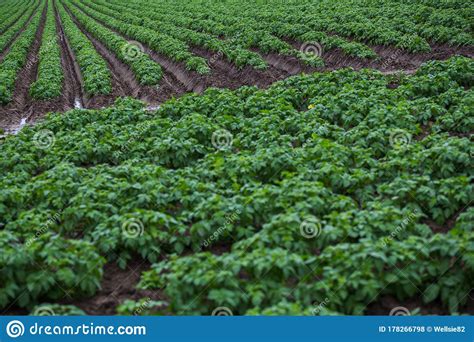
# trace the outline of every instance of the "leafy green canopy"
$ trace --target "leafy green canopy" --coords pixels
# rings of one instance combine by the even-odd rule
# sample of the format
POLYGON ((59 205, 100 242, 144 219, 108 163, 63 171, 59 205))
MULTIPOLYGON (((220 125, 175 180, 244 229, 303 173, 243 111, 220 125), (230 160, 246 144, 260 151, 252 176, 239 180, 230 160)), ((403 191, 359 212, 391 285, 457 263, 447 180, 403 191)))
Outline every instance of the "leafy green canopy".
POLYGON ((461 309, 473 284, 474 258, 472 158, 474 148, 468 138, 474 127, 472 91, 474 60, 457 56, 445 62, 428 62, 414 76, 385 76, 375 70, 354 71, 350 69, 293 77, 264 90, 246 86, 235 91, 210 89, 202 95, 191 94, 165 102, 157 112, 146 111, 138 100, 119 99, 113 107, 101 110, 74 110, 62 115, 53 114, 33 127, 26 127, 16 136, 7 137, 0 145, 0 307, 5 306, 26 290, 27 295, 18 303, 28 306, 60 298, 62 288, 74 296, 90 295, 99 285, 105 259, 116 260, 122 265, 131 258, 143 258, 156 264, 143 274, 140 287, 147 289, 162 289, 168 298, 168 311, 178 314, 210 314, 217 306, 227 306, 236 314, 363 313, 367 304, 386 294, 395 295, 401 300, 423 295, 425 302, 439 300, 454 313, 461 309), (448 233, 435 233, 428 225, 452 228, 448 233), (308 223, 318 230, 315 236, 304 235, 308 223), (216 132, 226 132, 223 139, 215 139, 216 132), (130 235, 128 227, 138 228, 138 234, 130 235))

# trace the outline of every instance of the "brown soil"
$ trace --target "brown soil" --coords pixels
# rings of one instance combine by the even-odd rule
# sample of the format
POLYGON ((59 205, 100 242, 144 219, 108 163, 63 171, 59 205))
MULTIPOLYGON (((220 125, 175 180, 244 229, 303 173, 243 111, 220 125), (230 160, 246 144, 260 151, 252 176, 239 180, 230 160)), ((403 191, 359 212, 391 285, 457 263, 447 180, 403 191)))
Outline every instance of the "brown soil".
MULTIPOLYGON (((136 287, 140 279, 142 272, 146 271, 150 269, 150 264, 144 261, 138 256, 128 262, 125 270, 118 267, 115 262, 110 262, 104 266, 104 274, 101 283, 101 289, 93 296, 89 298, 72 299, 65 296, 63 300, 57 301, 58 304, 73 305, 81 309, 88 315, 115 315, 117 306, 121 304, 127 299, 137 301, 144 298, 149 298, 150 300, 163 301, 167 301, 161 290, 137 290, 136 287)), ((0 312, 0 315, 28 315, 28 309, 19 308, 17 305, 13 305, 0 312)), ((48 299, 44 299, 43 303, 48 303, 48 299)))
POLYGON ((309 73, 314 71, 314 69, 304 64, 302 61, 295 57, 289 56, 280 55, 275 53, 268 53, 270 54, 262 55, 267 63, 278 69, 283 71, 290 75, 295 75, 301 73, 309 73))
POLYGON ((63 108, 68 109, 74 108, 74 106, 76 99, 82 103, 83 103, 82 89, 81 82, 82 82, 81 77, 77 63, 76 63, 68 41, 65 35, 57 8, 56 4, 54 1, 57 31, 59 35, 59 39, 61 50, 61 63, 64 74, 62 104, 63 108))
MULTIPOLYGON (((470 46, 464 46, 456 47, 438 43, 431 44, 432 51, 420 53, 411 53, 395 47, 378 45, 376 46, 367 45, 372 48, 379 57, 372 59, 365 59, 347 55, 340 48, 331 49, 322 53, 322 57, 325 63, 325 67, 317 70, 333 70, 346 67, 351 67, 357 70, 364 68, 371 68, 379 70, 386 74, 390 74, 399 71, 407 71, 412 73, 418 69, 420 65, 430 60, 445 60, 454 55, 461 55, 474 58, 474 47, 470 46)), ((298 66, 298 60, 292 62, 296 73, 302 72, 315 71, 316 69, 304 66, 297 70, 298 66)), ((300 49, 302 44, 296 41, 284 39, 296 49, 300 49)), ((281 64, 286 65, 284 61, 285 57, 277 55, 272 57, 281 64)))
MULTIPOLYGON (((9 52, 12 45, 17 38, 26 28, 30 23, 32 18, 37 11, 40 6, 39 2, 37 5, 23 27, 14 35, 10 41, 6 46, 0 53, 0 60, 1 62, 8 52, 9 52)), ((6 32, 14 23, 12 23, 9 27, 4 30, 5 33, 6 32)), ((22 17, 27 10, 28 9, 25 9, 22 15, 22 17)))
POLYGON ((269 65, 268 69, 263 71, 257 70, 250 66, 239 68, 231 62, 226 59, 226 57, 221 54, 207 50, 201 47, 196 46, 192 46, 190 50, 194 54, 208 60, 211 71, 210 75, 205 77, 203 86, 206 88, 213 87, 235 89, 244 85, 252 86, 253 85, 263 88, 267 87, 276 81, 283 79, 289 75, 284 71, 271 65, 269 65))
POLYGON ((431 219, 426 219, 422 222, 429 226, 434 233, 447 233, 452 229, 453 229, 460 214, 461 214, 467 210, 470 206, 472 202, 472 201, 467 204, 467 205, 460 209, 455 213, 442 225, 441 225, 437 223, 431 219))
POLYGON ((75 23, 93 44, 95 48, 107 63, 112 73, 113 93, 105 97, 97 97, 90 99, 86 106, 88 108, 97 108, 106 106, 112 104, 116 97, 121 96, 131 96, 142 100, 148 103, 153 104, 160 103, 174 96, 180 95, 186 92, 185 88, 177 82, 173 75, 165 70, 163 74, 163 78, 158 86, 141 86, 130 69, 126 64, 121 61, 100 42, 87 32, 72 14, 67 7, 65 7, 67 12, 71 15, 75 23))
POLYGON ((41 43, 42 34, 45 26, 47 6, 45 6, 42 15, 39 26, 37 30, 35 40, 30 48, 25 65, 18 75, 15 85, 13 100, 9 105, 0 107, 0 127, 8 127, 20 123, 21 119, 27 117, 31 117, 37 109, 29 95, 29 88, 31 84, 36 78, 38 63, 38 54, 41 43))
MULTIPOLYGON (((111 105, 116 97, 128 95, 135 96, 137 95, 138 85, 133 75, 129 69, 125 67, 97 40, 84 30, 77 20, 65 6, 66 13, 68 13, 76 25, 81 31, 91 42, 96 50, 106 62, 111 73, 112 93, 108 95, 104 95, 91 97, 84 95, 84 107, 89 108, 98 108, 102 106, 106 106, 111 105)), ((71 52, 71 57, 75 56, 71 52)), ((84 84, 82 80, 80 84, 84 84)), ((77 67, 79 69, 78 64, 77 67)))
POLYGON ((115 262, 108 263, 104 267, 104 275, 101 284, 101 289, 96 295, 88 299, 72 300, 64 300, 61 304, 71 304, 80 308, 89 315, 115 315, 117 306, 128 299, 137 301, 143 298, 149 298, 152 300, 163 300, 163 295, 160 291, 142 290, 137 290, 136 286, 140 279, 142 273, 150 268, 150 264, 142 261, 138 256, 134 261, 129 261, 125 270, 119 268, 115 262))
MULTIPOLYGON (((212 72, 207 75, 201 75, 193 71, 189 71, 183 62, 175 62, 145 46, 145 50, 163 69, 163 78, 158 86, 140 86, 128 66, 122 62, 100 42, 94 38, 73 18, 74 22, 91 41, 98 52, 106 61, 112 73, 113 90, 111 95, 88 98, 83 94, 81 74, 70 47, 64 35, 56 12, 58 29, 61 39, 63 69, 65 73, 64 97, 53 101, 32 101, 28 96, 27 88, 36 74, 37 63, 32 63, 35 59, 40 41, 37 39, 28 58, 29 65, 33 64, 33 68, 26 68, 20 72, 15 93, 15 104, 0 107, 0 128, 7 128, 18 124, 21 118, 29 117, 28 122, 32 122, 48 111, 64 111, 74 107, 74 102, 78 97, 85 108, 100 108, 110 105, 117 96, 133 96, 153 105, 159 104, 172 97, 177 97, 189 91, 200 93, 209 87, 215 87, 235 89, 244 85, 255 85, 261 88, 266 88, 274 82, 295 74, 334 70, 343 67, 351 67, 357 70, 363 68, 372 68, 377 69, 388 75, 400 72, 413 74, 421 64, 429 60, 443 60, 457 54, 474 58, 474 47, 452 47, 445 44, 432 44, 432 52, 412 54, 397 48, 386 46, 372 46, 378 57, 370 60, 349 56, 339 49, 324 50, 322 57, 326 64, 324 68, 316 69, 308 66, 296 57, 280 55, 274 53, 262 54, 269 66, 266 70, 260 71, 248 66, 240 69, 220 54, 195 46, 190 47, 191 52, 208 60, 212 72)), ((295 41, 284 39, 296 49, 300 48, 301 44, 295 41)), ((393 88, 399 86, 394 82, 386 86, 393 88)), ((103 25, 111 29, 107 24, 99 21, 103 25)), ((258 52, 258 48, 250 50, 258 52)))
POLYGON ((462 55, 473 58, 474 56, 474 47, 451 47, 445 44, 432 44, 432 51, 423 53, 409 53, 400 49, 388 46, 377 46, 372 48, 379 57, 372 60, 368 60, 351 57, 347 58, 347 56, 337 49, 328 52, 328 56, 323 55, 327 65, 327 68, 331 70, 347 66, 350 66, 357 70, 363 68, 373 68, 381 71, 414 70, 418 69, 420 65, 430 60, 445 60, 454 55, 462 55))
MULTIPOLYGON (((391 310, 398 307, 402 307, 412 311, 418 308, 421 315, 450 315, 449 311, 439 300, 428 304, 423 303, 422 298, 412 298, 414 299, 400 301, 393 297, 388 295, 380 298, 375 302, 368 305, 365 312, 366 315, 377 315, 386 316, 390 314, 391 310)), ((466 305, 459 308, 460 313, 472 315, 474 314, 474 292, 472 291, 468 296, 466 305)))

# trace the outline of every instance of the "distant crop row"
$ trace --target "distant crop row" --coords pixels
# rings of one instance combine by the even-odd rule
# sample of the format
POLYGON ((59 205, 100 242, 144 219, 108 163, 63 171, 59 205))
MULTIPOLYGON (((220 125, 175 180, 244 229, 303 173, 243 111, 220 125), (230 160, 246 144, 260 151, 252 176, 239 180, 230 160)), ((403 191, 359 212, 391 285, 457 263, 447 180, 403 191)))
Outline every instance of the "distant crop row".
POLYGON ((62 88, 64 80, 64 76, 61 63, 61 54, 56 27, 55 12, 52 0, 48 0, 47 5, 48 6, 45 26, 44 28, 41 46, 39 52, 38 61, 39 59, 37 79, 30 87, 30 93, 34 99, 49 99, 59 97, 62 92, 62 88))
MULTIPOLYGON (((148 85, 158 84, 162 76, 162 71, 161 66, 152 60, 149 55, 134 46, 130 45, 128 41, 103 25, 87 15, 80 9, 72 5, 70 1, 66 1, 68 9, 87 31, 99 40, 103 44, 123 62, 129 65, 136 77, 141 84, 148 85)), ((110 24, 109 20, 105 21, 110 24)))
MULTIPOLYGON (((288 36, 280 29, 285 26, 290 30, 297 29, 300 36, 315 34, 325 37, 326 33, 336 34, 342 37, 351 37, 374 44, 393 45, 412 51, 429 51, 430 47, 427 40, 448 43, 455 45, 473 45, 470 18, 470 10, 464 6, 449 8, 438 7, 437 0, 398 2, 387 0, 372 4, 356 0, 343 0, 335 2, 314 2, 292 3, 290 7, 287 3, 274 1, 255 3, 248 1, 229 1, 224 4, 216 2, 207 3, 206 6, 201 6, 196 2, 160 2, 150 4, 161 12, 179 13, 176 18, 184 17, 195 21, 196 29, 211 30, 234 31, 233 36, 249 30, 262 30, 280 37, 288 36)), ((147 2, 143 0, 132 0, 145 5, 147 2)), ((258 44, 260 35, 252 39, 258 44)), ((364 47, 359 45, 358 50, 362 51, 364 47)))
POLYGON ((88 95, 108 94, 112 91, 111 74, 105 61, 95 49, 93 45, 90 41, 75 24, 60 2, 58 2, 57 9, 59 14, 62 27, 63 27, 66 38, 69 42, 72 50, 74 52, 75 58, 79 66, 84 84, 84 89, 88 95))
POLYGON ((23 0, 19 2, 11 4, 7 7, 2 8, 2 14, 0 14, 0 33, 3 34, 6 30, 9 27, 20 19, 27 10, 34 6, 36 0, 23 0))
POLYGON ((221 53, 237 66, 240 67, 247 65, 253 66, 257 69, 262 69, 266 67, 266 63, 260 55, 254 52, 249 51, 230 41, 222 40, 209 34, 191 30, 184 27, 175 25, 176 16, 169 13, 159 13, 151 11, 149 6, 132 7, 131 2, 127 3, 111 4, 113 3, 102 1, 95 1, 98 5, 92 6, 102 12, 111 15, 116 15, 120 12, 120 19, 130 24, 145 27, 158 32, 164 33, 174 38, 182 40, 189 44, 204 47, 216 53, 221 53))
POLYGON ((7 54, 1 62, 0 65, 0 103, 3 104, 9 103, 12 99, 18 72, 25 66, 29 49, 36 37, 36 36, 43 10, 45 9, 46 3, 45 1, 38 9, 25 29, 14 42, 7 54))
POLYGON ((75 2, 77 6, 94 19, 100 20, 108 26, 124 35, 128 36, 130 39, 134 39, 146 44, 155 51, 160 52, 174 60, 179 61, 183 61, 190 70, 195 70, 201 73, 209 73, 209 68, 205 59, 194 56, 189 50, 188 46, 183 42, 167 35, 144 27, 125 23, 121 19, 122 13, 114 12, 112 16, 100 12, 79 2, 75 2))
MULTIPOLYGON (((6 48, 6 47, 12 40, 17 33, 23 28, 30 18, 32 14, 38 7, 38 1, 27 6, 24 4, 26 11, 19 16, 16 20, 11 23, 15 23, 7 29, 0 37, 0 51, 6 48)), ((8 21, 6 19, 5 23, 8 21)))

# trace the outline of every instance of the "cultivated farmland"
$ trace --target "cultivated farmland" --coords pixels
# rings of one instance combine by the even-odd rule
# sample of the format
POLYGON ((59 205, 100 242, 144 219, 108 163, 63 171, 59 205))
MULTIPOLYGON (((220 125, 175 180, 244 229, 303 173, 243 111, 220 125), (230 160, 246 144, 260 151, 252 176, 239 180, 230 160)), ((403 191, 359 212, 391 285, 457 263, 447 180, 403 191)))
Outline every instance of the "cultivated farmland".
POLYGON ((473 2, 424 0, 259 1, 69 0, 8 0, 0 2, 0 126, 4 131, 0 143, 0 309, 3 314, 260 315, 474 314, 474 224, 473 194, 474 69, 473 2))

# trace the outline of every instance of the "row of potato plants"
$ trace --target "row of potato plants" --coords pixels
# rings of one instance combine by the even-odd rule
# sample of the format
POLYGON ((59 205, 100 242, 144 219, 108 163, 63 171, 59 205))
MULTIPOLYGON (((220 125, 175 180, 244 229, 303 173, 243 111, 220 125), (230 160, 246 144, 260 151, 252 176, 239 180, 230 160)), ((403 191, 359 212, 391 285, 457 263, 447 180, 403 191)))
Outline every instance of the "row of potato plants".
POLYGON ((31 6, 35 3, 35 0, 23 0, 18 3, 13 3, 8 6, 2 7, 2 13, 0 16, 0 34, 2 34, 24 14, 28 9, 31 6))
MULTIPOLYGON (((168 14, 182 9, 167 7, 168 4, 157 3, 149 5, 156 7, 157 11, 153 13, 153 19, 168 22, 179 27, 183 27, 202 34, 212 34, 218 37, 223 36, 233 45, 237 46, 247 54, 251 53, 250 49, 254 47, 259 49, 259 51, 266 54, 272 52, 288 56, 294 56, 299 58, 304 62, 314 67, 320 67, 324 66, 324 62, 320 56, 309 55, 303 52, 298 49, 294 49, 290 44, 274 36, 264 29, 259 29, 247 22, 238 21, 236 24, 236 18, 225 18, 232 22, 221 23, 209 19, 203 20, 199 18, 189 18, 194 14, 191 12, 184 11, 178 16, 172 16, 168 14)), ((234 53, 221 48, 222 53, 231 57, 230 60, 240 67, 245 65, 244 55, 239 53, 234 53)), ((147 6, 138 1, 126 3, 126 7, 137 6, 143 9, 147 6)), ((260 70, 267 65, 257 61, 259 64, 253 66, 260 70)), ((210 47, 205 45, 206 49, 210 47)), ((215 50, 219 51, 216 46, 215 50)))
POLYGON ((85 4, 79 1, 73 1, 74 4, 92 18, 104 23, 109 27, 123 35, 136 40, 146 45, 151 49, 164 55, 174 61, 185 63, 187 69, 196 71, 200 74, 206 74, 210 72, 206 59, 193 55, 189 50, 189 46, 182 41, 160 32, 136 25, 132 25, 122 21, 122 13, 116 13, 115 11, 113 16, 104 14, 94 8, 94 5, 89 3, 85 4))
MULTIPOLYGON (((335 4, 330 2, 320 3, 302 3, 289 6, 276 2, 271 2, 253 5, 241 3, 237 1, 230 1, 224 6, 218 3, 210 4, 204 8, 193 3, 185 4, 179 1, 174 4, 165 4, 169 7, 185 13, 192 13, 200 19, 223 18, 228 22, 235 23, 257 22, 265 29, 265 25, 271 26, 275 23, 294 25, 304 25, 320 35, 324 33, 336 34, 359 40, 365 43, 387 45, 393 45, 413 52, 430 51, 428 40, 449 43, 453 45, 473 45, 472 36, 469 32, 469 12, 461 7, 453 9, 436 8, 434 4, 426 5, 420 2, 398 3, 395 7, 392 1, 386 0, 375 6, 366 4, 358 0, 344 0, 335 4)), ((365 50, 361 43, 358 48, 352 46, 349 51, 365 50)))
POLYGON ((60 1, 55 2, 57 11, 60 19, 60 23, 64 31, 65 36, 74 54, 74 57, 80 69, 81 76, 83 81, 83 86, 85 93, 89 95, 110 94, 112 90, 111 75, 110 71, 106 62, 95 49, 91 42, 76 25, 63 6, 60 1))
POLYGON ((0 37, 0 51, 4 50, 12 40, 18 33, 28 22, 31 16, 39 7, 39 3, 36 3, 28 8, 14 23, 14 24, 7 29, 0 37))
POLYGON ((45 9, 46 3, 43 3, 36 11, 28 25, 22 33, 18 37, 11 46, 7 54, 0 63, 0 104, 6 104, 11 102, 18 73, 26 63, 29 50, 35 39, 43 13, 45 9))
MULTIPOLYGON (((162 77, 162 69, 160 65, 151 59, 148 54, 141 50, 141 48, 130 43, 128 41, 89 16, 86 12, 73 5, 71 1, 64 1, 69 11, 83 27, 86 31, 107 47, 118 59, 129 66, 139 83, 143 85, 155 85, 159 83, 162 77)), ((108 25, 111 22, 106 21, 108 25)))
MULTIPOLYGON (((288 38, 295 39, 303 43, 318 42, 326 49, 338 47, 347 54, 363 58, 372 58, 376 56, 375 52, 365 45, 357 42, 350 42, 337 36, 329 35, 323 32, 313 30, 305 25, 285 23, 286 13, 276 20, 260 17, 256 14, 250 17, 242 16, 241 11, 230 15, 226 12, 214 11, 203 8, 193 8, 192 11, 184 9, 176 4, 155 4, 163 13, 181 11, 180 16, 175 19, 181 25, 201 31, 211 32, 216 35, 222 35, 230 38, 246 47, 256 46, 264 53, 274 52, 285 55, 295 56, 316 67, 323 66, 323 59, 314 57, 310 58, 302 51, 295 50, 290 44, 281 39, 288 38)), ((144 6, 143 1, 138 1, 144 6)))
MULTIPOLYGON (((460 57, 443 62, 428 63, 412 76, 387 76, 373 70, 354 71, 349 69, 292 77, 263 90, 248 86, 236 90, 208 89, 203 95, 191 94, 164 103, 156 112, 146 111, 143 103, 130 99, 118 99, 113 107, 100 110, 74 110, 62 115, 52 115, 0 143, 0 168, 5 171, 0 181, 0 227, 7 245, 44 248, 53 239, 58 256, 73 240, 85 255, 73 253, 75 260, 103 265, 102 257, 123 267, 134 257, 156 263, 142 277, 140 288, 161 290, 168 299, 163 312, 178 314, 210 314, 215 307, 227 306, 236 314, 307 313, 324 301, 325 312, 347 314, 364 313, 365 306, 387 294, 401 301, 421 297, 427 303, 438 301, 452 312, 462 312, 473 282, 474 254, 472 143, 463 133, 472 131, 471 109, 474 60, 460 57), (46 130, 55 138, 48 148, 38 148, 36 136, 46 130), (319 227, 319 235, 303 236, 301 226, 319 227), (216 140, 213 136, 225 129, 227 138, 216 140), (438 232, 437 225, 446 229, 446 233, 438 232)), ((84 271, 84 264, 67 260, 55 270, 61 285, 84 271)), ((31 307, 46 299, 57 300, 51 286, 21 305, 31 307)), ((95 290, 102 274, 94 273, 75 296, 87 295, 95 290)), ((11 258, 1 259, 3 272, 20 272, 11 258)), ((27 287, 30 279, 18 276, 13 282, 17 289, 27 287)), ((10 301, 9 289, 0 283, 0 293, 10 301)), ((29 273, 41 275, 40 268, 32 264, 29 273)))
POLYGON ((222 40, 208 34, 191 30, 180 26, 176 26, 174 22, 176 17, 175 15, 168 13, 150 12, 149 6, 135 6, 130 2, 126 4, 122 3, 114 4, 110 2, 100 1, 93 1, 102 6, 94 6, 97 10, 110 15, 117 15, 116 12, 121 12, 120 19, 130 24, 144 27, 164 33, 193 45, 203 47, 217 54, 221 54, 238 67, 242 68, 248 65, 258 69, 265 69, 267 65, 263 58, 258 54, 238 46, 237 41, 232 41, 222 40), (111 8, 106 10, 105 7, 111 8))
POLYGON ((52 0, 47 0, 47 12, 46 21, 43 33, 41 45, 38 57, 38 71, 36 81, 31 84, 30 89, 30 94, 33 98, 42 100, 55 98, 60 96, 62 92, 62 88, 64 80, 64 76, 61 63, 61 50, 58 41, 59 37, 56 30, 56 20, 54 6, 52 0))

